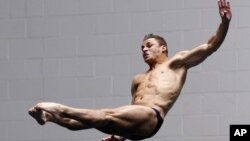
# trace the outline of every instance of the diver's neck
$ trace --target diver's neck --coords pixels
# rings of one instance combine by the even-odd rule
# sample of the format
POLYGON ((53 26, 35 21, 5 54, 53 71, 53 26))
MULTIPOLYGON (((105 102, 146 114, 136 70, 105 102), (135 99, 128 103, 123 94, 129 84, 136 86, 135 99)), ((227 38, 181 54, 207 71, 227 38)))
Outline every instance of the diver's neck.
POLYGON ((168 61, 168 57, 164 56, 166 57, 162 57, 156 60, 156 61, 149 64, 149 70, 152 70, 163 64, 168 61))

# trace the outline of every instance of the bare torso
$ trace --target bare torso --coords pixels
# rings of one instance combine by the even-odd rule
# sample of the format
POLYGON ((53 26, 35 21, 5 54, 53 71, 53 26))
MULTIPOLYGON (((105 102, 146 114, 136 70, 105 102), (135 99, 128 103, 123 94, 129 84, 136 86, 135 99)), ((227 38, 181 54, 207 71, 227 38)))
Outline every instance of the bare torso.
POLYGON ((152 108, 156 108, 161 114, 164 117, 172 106, 178 97, 180 93, 186 78, 187 68, 183 67, 176 69, 172 69, 172 67, 170 67, 170 63, 168 63, 172 61, 165 61, 165 62, 157 66, 153 69, 146 72, 146 73, 135 76, 132 86, 132 104, 135 105, 140 105, 147 106, 152 108))

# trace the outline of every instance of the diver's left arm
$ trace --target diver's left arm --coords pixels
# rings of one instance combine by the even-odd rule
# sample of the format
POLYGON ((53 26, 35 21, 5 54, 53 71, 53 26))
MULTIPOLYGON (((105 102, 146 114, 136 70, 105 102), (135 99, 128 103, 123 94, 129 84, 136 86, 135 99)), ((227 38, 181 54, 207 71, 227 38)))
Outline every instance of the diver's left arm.
POLYGON ((220 46, 223 42, 227 34, 229 26, 232 16, 230 5, 230 3, 225 0, 218 0, 219 13, 220 13, 221 18, 221 22, 218 29, 217 28, 217 32, 209 39, 207 43, 208 47, 211 51, 216 51, 220 46))
POLYGON ((232 15, 231 13, 230 4, 225 0, 218 0, 219 11, 221 18, 221 22, 217 30, 214 35, 210 37, 210 38, 206 43, 187 51, 182 51, 176 54, 173 58, 171 64, 172 67, 176 67, 176 68, 185 66, 187 69, 197 65, 203 61, 210 55, 214 52, 220 47, 224 40, 227 34, 232 15))

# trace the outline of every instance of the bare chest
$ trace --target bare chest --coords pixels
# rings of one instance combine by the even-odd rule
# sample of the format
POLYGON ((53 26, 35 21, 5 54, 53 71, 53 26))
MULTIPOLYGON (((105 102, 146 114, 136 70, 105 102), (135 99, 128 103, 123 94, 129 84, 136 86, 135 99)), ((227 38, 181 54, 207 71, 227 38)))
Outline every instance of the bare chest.
POLYGON ((158 93, 162 94, 172 92, 178 91, 181 88, 183 79, 182 79, 184 74, 179 72, 180 71, 175 71, 165 68, 162 67, 149 72, 144 75, 139 82, 137 90, 139 91, 143 91, 158 94, 158 93))

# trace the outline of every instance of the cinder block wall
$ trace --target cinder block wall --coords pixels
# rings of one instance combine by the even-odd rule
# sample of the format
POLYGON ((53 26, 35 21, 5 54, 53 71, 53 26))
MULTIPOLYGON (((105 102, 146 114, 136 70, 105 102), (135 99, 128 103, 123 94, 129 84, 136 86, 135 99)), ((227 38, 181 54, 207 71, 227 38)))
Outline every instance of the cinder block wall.
MULTIPOLYGON (((41 101, 52 101, 83 108, 112 108, 130 103, 130 88, 132 76, 137 73, 144 72, 147 68, 142 59, 140 49, 143 36, 148 33, 160 34, 168 41, 170 56, 181 50, 186 50, 206 42, 211 35, 216 31, 220 21, 216 0, 76 0, 0 0, 0 141, 98 141, 106 135, 94 130, 90 130, 73 132, 50 123, 43 127, 38 125, 27 113, 28 108, 41 101)), ((231 1, 233 13, 233 18, 227 38, 221 48, 202 64, 190 70, 185 86, 180 97, 166 118, 163 126, 156 136, 147 140, 154 141, 229 141, 229 124, 250 124, 250 107, 250 66, 249 59, 250 49, 249 45, 250 23, 249 15, 250 9, 250 0, 231 1)))

